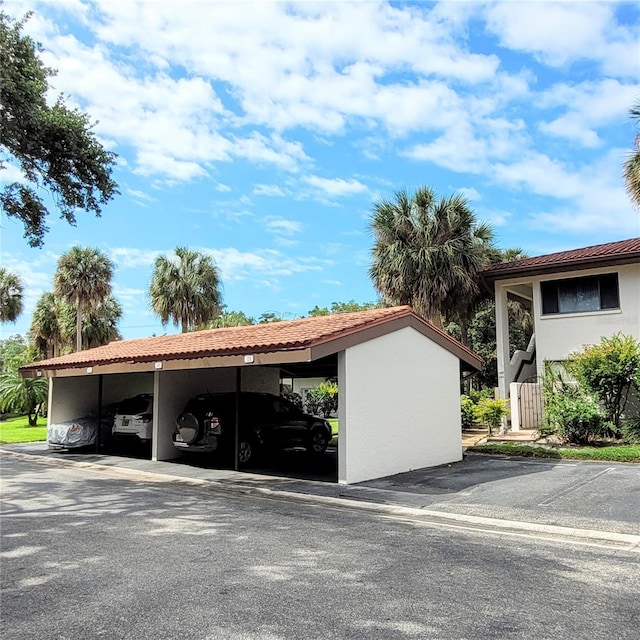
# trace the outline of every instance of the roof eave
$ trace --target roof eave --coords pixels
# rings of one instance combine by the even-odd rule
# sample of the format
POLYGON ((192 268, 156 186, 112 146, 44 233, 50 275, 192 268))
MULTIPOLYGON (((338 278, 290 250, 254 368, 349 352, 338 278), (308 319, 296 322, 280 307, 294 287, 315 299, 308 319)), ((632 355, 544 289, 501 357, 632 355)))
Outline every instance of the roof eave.
POLYGON ((560 263, 517 267, 515 264, 513 268, 498 270, 493 273, 489 270, 481 274, 482 279, 488 283, 493 283, 499 280, 505 280, 520 277, 544 275, 597 268, 602 268, 639 263, 640 261, 640 251, 622 256, 585 258, 577 260, 571 260, 560 263))

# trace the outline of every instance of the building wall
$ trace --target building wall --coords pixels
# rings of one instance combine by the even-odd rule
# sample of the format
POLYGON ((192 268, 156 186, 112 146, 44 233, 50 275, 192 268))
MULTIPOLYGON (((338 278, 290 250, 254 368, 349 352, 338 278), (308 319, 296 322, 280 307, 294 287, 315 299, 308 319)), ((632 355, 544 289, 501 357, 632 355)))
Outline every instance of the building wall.
POLYGON ((75 419, 93 412, 97 414, 99 400, 98 396, 99 380, 98 376, 84 375, 80 376, 53 378, 49 379, 48 420, 49 424, 75 419))
POLYGON ((145 393, 153 393, 154 381, 154 374, 150 372, 142 373, 118 374, 105 375, 103 379, 103 406, 120 401, 126 398, 145 393))
POLYGON ((408 327, 350 348, 340 354, 338 360, 338 381, 340 389, 339 483, 353 483, 419 468, 457 461, 462 459, 459 371, 459 359, 412 328, 408 327))
POLYGON ((532 279, 534 300, 534 315, 536 339, 538 376, 544 375, 544 361, 565 360, 572 351, 580 349, 584 344, 598 344, 603 336, 609 337, 618 332, 640 339, 640 264, 603 269, 595 269, 564 273, 553 276, 543 276, 532 279), (542 316, 542 311, 540 281, 585 276, 618 271, 620 302, 620 309, 589 312, 542 316))

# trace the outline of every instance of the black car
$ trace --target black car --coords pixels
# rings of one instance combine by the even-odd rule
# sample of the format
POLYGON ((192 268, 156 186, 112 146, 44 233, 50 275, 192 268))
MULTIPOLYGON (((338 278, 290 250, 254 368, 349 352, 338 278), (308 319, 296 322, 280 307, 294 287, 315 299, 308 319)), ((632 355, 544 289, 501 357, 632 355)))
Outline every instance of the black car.
POLYGON ((245 465, 254 459, 260 451, 271 448, 279 450, 303 446, 310 454, 319 455, 324 453, 332 436, 331 427, 323 418, 306 414, 292 403, 282 397, 265 393, 241 392, 238 399, 235 392, 198 395, 191 399, 177 419, 173 442, 177 449, 193 452, 218 452, 228 458, 235 453, 235 411, 237 401, 239 405, 238 456, 239 463, 245 465))

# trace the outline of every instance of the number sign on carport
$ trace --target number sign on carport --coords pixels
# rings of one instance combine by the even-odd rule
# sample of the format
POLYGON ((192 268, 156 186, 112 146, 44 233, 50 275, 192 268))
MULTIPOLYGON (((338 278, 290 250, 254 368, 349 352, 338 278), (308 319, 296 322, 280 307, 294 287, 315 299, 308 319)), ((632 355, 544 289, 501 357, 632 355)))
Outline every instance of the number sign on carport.
POLYGON ((409 307, 403 306, 258 325, 209 330, 165 336, 113 342, 108 345, 22 366, 21 375, 50 377, 49 420, 58 421, 74 418, 126 395, 152 391, 155 397, 152 459, 169 460, 178 456, 171 440, 176 418, 188 399, 199 393, 236 390, 239 379, 242 390, 278 393, 281 370, 318 371, 318 366, 338 379, 339 405, 338 481, 342 483, 353 483, 419 468, 461 460, 460 377, 481 369, 481 359, 460 343, 413 313, 409 307))

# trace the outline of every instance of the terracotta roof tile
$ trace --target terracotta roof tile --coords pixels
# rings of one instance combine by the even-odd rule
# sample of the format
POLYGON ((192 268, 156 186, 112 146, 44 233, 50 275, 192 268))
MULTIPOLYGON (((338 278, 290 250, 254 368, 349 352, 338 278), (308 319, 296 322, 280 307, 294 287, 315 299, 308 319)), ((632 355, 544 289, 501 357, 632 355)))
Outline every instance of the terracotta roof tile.
POLYGON ((493 280, 505 275, 524 275, 528 273, 547 272, 558 270, 568 270, 573 267, 578 268, 588 268, 595 265, 617 264, 635 262, 640 262, 640 237, 554 253, 505 263, 496 264, 483 270, 483 276, 488 279, 493 280))
POLYGON ((478 356, 442 331, 418 318, 407 305, 352 313, 337 314, 264 324, 216 329, 146 338, 111 342, 107 345, 30 364, 20 368, 24 371, 39 369, 65 369, 119 363, 149 362, 158 360, 181 359, 253 353, 265 353, 301 349, 321 344, 398 318, 409 317, 415 318, 446 339, 450 347, 463 351, 477 360, 478 356))

